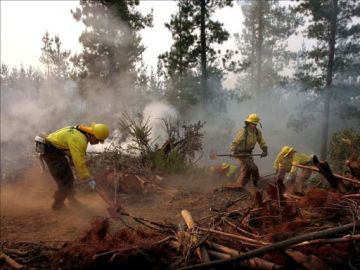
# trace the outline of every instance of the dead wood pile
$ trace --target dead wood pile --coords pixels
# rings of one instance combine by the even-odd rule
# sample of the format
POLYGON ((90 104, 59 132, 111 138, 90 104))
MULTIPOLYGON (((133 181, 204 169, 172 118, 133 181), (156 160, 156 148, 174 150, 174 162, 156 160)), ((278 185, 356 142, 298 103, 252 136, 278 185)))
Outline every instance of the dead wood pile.
MULTIPOLYGON (((241 209, 236 209, 219 213, 215 216, 197 223, 183 232, 181 238, 191 238, 190 245, 183 249, 183 254, 187 254, 187 266, 181 269, 225 269, 239 269, 236 267, 246 267, 243 269, 293 269, 303 267, 300 269, 359 269, 360 265, 360 201, 358 196, 344 195, 338 192, 314 188, 309 190, 304 197, 295 196, 282 191, 281 187, 271 186, 268 191, 269 200, 263 201, 261 195, 254 193, 255 208, 241 209), (197 255, 191 255, 193 250, 200 247, 205 249, 211 261, 207 260, 197 255)), ((189 217, 189 212, 184 214, 189 217)))

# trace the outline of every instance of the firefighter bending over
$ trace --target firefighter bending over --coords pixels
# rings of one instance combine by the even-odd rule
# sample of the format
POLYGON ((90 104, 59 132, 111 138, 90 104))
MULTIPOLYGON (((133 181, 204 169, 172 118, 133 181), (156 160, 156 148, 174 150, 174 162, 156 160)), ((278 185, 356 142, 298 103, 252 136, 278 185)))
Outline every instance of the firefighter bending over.
POLYGON ((312 165, 312 156, 296 151, 293 147, 287 146, 283 146, 281 150, 277 156, 274 163, 275 172, 277 176, 277 178, 284 182, 285 174, 288 173, 288 175, 286 178, 286 185, 291 184, 291 191, 294 193, 303 193, 304 191, 305 182, 310 178, 311 174, 311 170, 305 169, 300 169, 302 170, 297 180, 297 169, 299 168, 293 165, 312 165))
POLYGON ((52 205, 52 210, 58 210, 63 208, 65 199, 67 198, 70 204, 77 205, 80 203, 74 198, 74 177, 68 160, 65 155, 71 158, 74 164, 76 171, 82 180, 87 182, 87 183, 94 191, 96 188, 96 182, 90 173, 85 162, 85 156, 88 143, 93 144, 103 143, 105 139, 109 136, 109 128, 104 124, 91 123, 91 126, 86 126, 82 125, 76 126, 68 126, 58 130, 48 135, 45 139, 39 136, 35 138, 37 150, 47 165, 52 176, 56 182, 57 186, 57 191, 53 194, 54 201, 52 205))

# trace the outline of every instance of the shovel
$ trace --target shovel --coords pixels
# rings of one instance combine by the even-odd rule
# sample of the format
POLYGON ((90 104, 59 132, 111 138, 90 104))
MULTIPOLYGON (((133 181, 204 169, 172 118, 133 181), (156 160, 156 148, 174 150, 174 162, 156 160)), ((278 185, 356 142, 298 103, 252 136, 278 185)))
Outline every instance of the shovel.
POLYGON ((108 196, 101 190, 99 190, 96 186, 95 190, 98 195, 105 201, 108 206, 107 210, 108 212, 111 216, 118 216, 122 214, 126 214, 125 210, 117 203, 112 203, 108 196))
POLYGON ((215 150, 211 150, 209 156, 211 160, 216 160, 218 156, 219 157, 231 157, 235 158, 240 157, 248 157, 257 156, 261 156, 261 154, 250 154, 246 153, 232 154, 217 154, 217 151, 215 150))

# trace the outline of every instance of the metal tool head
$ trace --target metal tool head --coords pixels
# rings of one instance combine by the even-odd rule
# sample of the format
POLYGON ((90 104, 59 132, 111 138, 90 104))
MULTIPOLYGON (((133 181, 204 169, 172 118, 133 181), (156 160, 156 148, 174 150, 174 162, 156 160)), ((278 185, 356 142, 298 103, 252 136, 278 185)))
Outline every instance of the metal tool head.
POLYGON ((210 151, 210 155, 209 156, 210 160, 216 160, 217 158, 217 151, 213 149, 211 150, 210 151))

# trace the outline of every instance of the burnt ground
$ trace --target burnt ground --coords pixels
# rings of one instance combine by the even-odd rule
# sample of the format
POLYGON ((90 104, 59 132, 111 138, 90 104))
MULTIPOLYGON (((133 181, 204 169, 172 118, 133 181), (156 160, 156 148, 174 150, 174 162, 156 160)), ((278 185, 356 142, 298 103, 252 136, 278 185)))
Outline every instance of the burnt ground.
MULTIPOLYGON (((206 241, 206 247, 214 249, 211 242, 227 246, 243 254, 255 248, 285 240, 296 236, 331 228, 357 221, 359 217, 359 199, 357 194, 341 194, 337 190, 309 188, 304 196, 287 196, 272 186, 267 186, 271 179, 263 179, 258 185, 267 192, 243 192, 218 190, 222 186, 230 183, 198 172, 188 175, 153 177, 147 173, 141 176, 143 180, 156 183, 157 188, 147 184, 144 188, 134 184, 136 175, 125 176, 130 172, 122 173, 122 188, 134 192, 120 193, 118 200, 129 215, 118 218, 111 217, 107 209, 108 205, 98 194, 81 185, 77 187, 77 198, 83 205, 79 207, 68 206, 59 212, 50 210, 55 183, 47 173, 41 175, 38 163, 35 163, 1 184, 1 238, 0 269, 20 269, 19 264, 10 266, 3 254, 8 255, 22 265, 23 269, 175 269, 199 263, 194 246, 193 237, 202 236, 206 241), (188 210, 196 222, 196 230, 187 230, 181 212, 184 209, 188 210), (201 228, 214 228, 220 232, 231 233, 226 238, 225 235, 200 233, 201 228)), ((333 244, 313 244, 284 252, 271 252, 260 258, 251 259, 241 264, 227 265, 216 269, 306 269, 343 269, 360 269, 360 236, 354 227, 354 238, 347 238, 341 234, 333 236, 333 244)), ((112 183, 114 170, 110 168, 96 173, 99 179, 103 179, 102 187, 110 198, 114 190, 108 187, 112 183)), ((229 254, 215 252, 212 249, 212 259, 222 259, 229 254)))
MULTIPOLYGON (((82 207, 74 207, 68 206, 60 211, 54 211, 50 209, 52 201, 52 195, 56 188, 55 183, 47 172, 42 175, 37 161, 33 164, 18 177, 1 185, 1 241, 4 246, 10 248, 32 249, 36 246, 60 248, 68 242, 74 241, 87 230, 91 229, 93 220, 109 217, 106 204, 98 194, 83 188, 79 188, 76 196, 83 205, 82 207)), ((120 194, 119 199, 121 204, 131 216, 141 217, 152 221, 177 225, 184 224, 181 214, 181 210, 186 209, 190 211, 196 221, 215 213, 210 210, 221 209, 225 205, 236 201, 233 206, 240 208, 252 204, 249 196, 238 192, 214 192, 214 189, 225 183, 224 182, 206 177, 185 175, 181 176, 164 177, 159 185, 164 191, 148 189, 146 194, 120 194)), ((127 227, 138 228, 143 226, 127 216, 122 220, 110 219, 110 229, 113 231, 127 227)), ((35 264, 34 269, 43 267, 35 264)), ((5 268, 10 266, 0 262, 5 268)))

